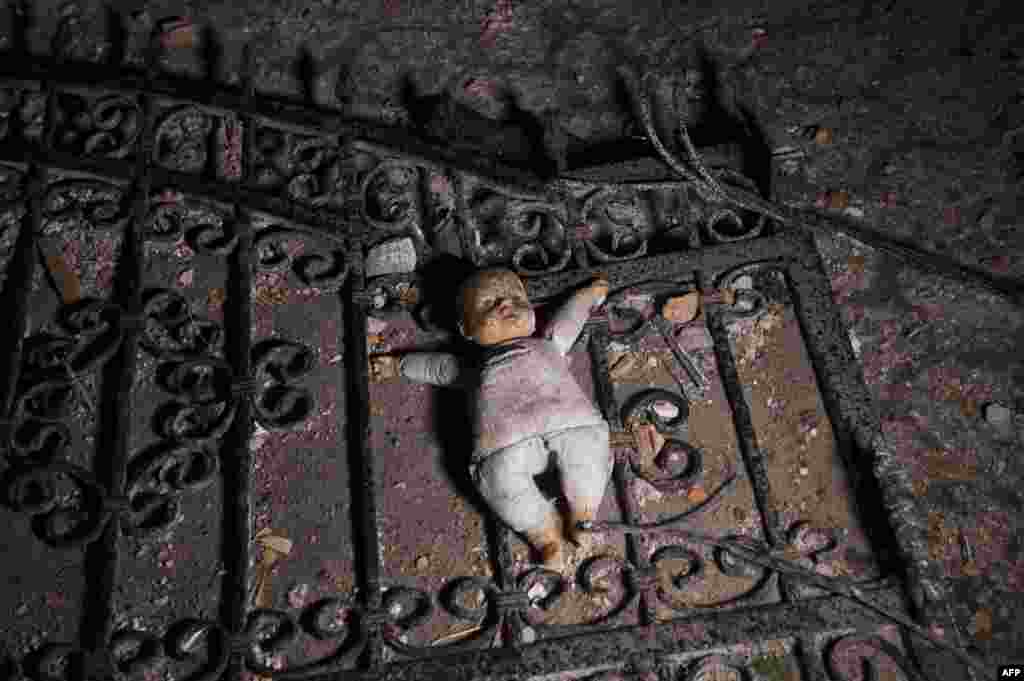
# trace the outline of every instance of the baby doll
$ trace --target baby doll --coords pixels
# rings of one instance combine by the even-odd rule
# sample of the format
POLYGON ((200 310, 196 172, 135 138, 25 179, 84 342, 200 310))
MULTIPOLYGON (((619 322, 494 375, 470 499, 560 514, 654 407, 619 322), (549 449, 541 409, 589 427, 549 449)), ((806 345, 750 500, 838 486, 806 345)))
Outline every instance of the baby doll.
POLYGON ((402 356, 380 355, 371 358, 371 379, 379 381, 400 377, 436 385, 462 385, 474 389, 474 446, 469 475, 487 503, 506 524, 523 535, 540 554, 545 567, 561 572, 565 564, 561 517, 538 488, 533 477, 544 472, 553 456, 569 508, 568 539, 578 545, 582 542, 576 523, 594 519, 613 468, 608 425, 569 371, 567 357, 591 311, 603 303, 608 293, 608 282, 601 278, 578 292, 557 313, 542 336, 534 338, 536 320, 521 279, 511 270, 491 269, 476 273, 462 285, 457 302, 460 334, 485 348, 479 375, 470 377, 454 355, 443 353, 413 353, 402 356))

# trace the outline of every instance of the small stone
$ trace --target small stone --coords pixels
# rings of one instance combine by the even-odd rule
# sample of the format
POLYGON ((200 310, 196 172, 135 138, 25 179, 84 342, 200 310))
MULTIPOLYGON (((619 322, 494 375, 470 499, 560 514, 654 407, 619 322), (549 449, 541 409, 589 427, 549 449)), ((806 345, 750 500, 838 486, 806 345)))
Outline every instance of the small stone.
POLYGON ((985 418, 988 423, 1001 429, 1008 428, 1013 420, 1013 411, 1002 404, 996 403, 991 403, 985 407, 985 418))
POLYGON ((20 617, 25 615, 29 612, 29 607, 26 603, 22 603, 16 608, 15 614, 20 617))
POLYGON ((536 632, 533 627, 528 626, 524 627, 520 633, 520 639, 522 643, 529 644, 535 642, 537 637, 536 632))
POLYGON ((833 131, 827 127, 819 127, 815 134, 815 142, 820 145, 826 145, 831 144, 833 137, 833 131))
POLYGON ((818 433, 818 429, 815 427, 810 430, 809 434, 811 438, 817 437, 818 433))
POLYGON ((419 570, 423 570, 427 569, 430 565, 430 560, 428 556, 422 555, 417 558, 415 562, 415 567, 419 570))
POLYGON ((733 288, 739 290, 748 290, 753 289, 753 278, 749 275, 742 275, 733 282, 733 288))
POLYGON ((410 273, 414 271, 417 263, 417 259, 413 240, 407 237, 386 241, 372 248, 367 255, 365 269, 365 274, 367 278, 390 274, 410 273))
POLYGON ((809 475, 809 468, 805 467, 800 467, 799 472, 801 476, 805 476, 809 475))
POLYGON ((864 210, 858 207, 851 206, 845 209, 844 214, 857 218, 863 218, 865 214, 864 210))

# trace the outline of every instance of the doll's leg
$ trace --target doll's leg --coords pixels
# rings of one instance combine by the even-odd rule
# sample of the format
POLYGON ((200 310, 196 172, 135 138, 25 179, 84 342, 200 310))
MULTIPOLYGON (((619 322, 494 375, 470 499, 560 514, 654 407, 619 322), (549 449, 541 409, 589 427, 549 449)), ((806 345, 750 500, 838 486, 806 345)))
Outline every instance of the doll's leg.
POLYGON ((567 533, 570 539, 577 543, 580 535, 576 528, 576 522, 593 520, 603 499, 613 469, 613 458, 610 446, 608 425, 604 424, 598 426, 575 428, 547 436, 547 445, 555 454, 564 492, 569 508, 569 513, 567 533))
POLYGON ((524 535, 533 547, 541 554, 544 565, 550 569, 561 570, 564 558, 561 533, 561 519, 555 508, 541 493, 533 477, 546 470, 549 462, 549 454, 539 438, 531 438, 523 442, 491 454, 473 469, 472 477, 483 497, 493 511, 513 530, 524 535))

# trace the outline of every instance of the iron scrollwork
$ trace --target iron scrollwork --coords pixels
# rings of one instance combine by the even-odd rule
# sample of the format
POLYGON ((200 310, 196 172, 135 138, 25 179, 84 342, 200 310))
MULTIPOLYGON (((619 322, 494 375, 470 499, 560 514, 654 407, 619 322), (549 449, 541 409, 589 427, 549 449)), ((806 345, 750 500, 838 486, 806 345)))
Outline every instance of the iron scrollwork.
POLYGON ((60 181, 49 185, 43 198, 44 233, 55 233, 68 228, 85 228, 95 231, 110 231, 122 229, 127 223, 130 217, 130 208, 128 204, 126 191, 122 188, 112 184, 95 180, 76 179, 60 181))
POLYGON ((93 96, 70 92, 59 92, 57 96, 57 117, 54 144, 57 149, 78 155, 123 158, 132 153, 141 129, 141 112, 134 97, 119 95, 93 96))

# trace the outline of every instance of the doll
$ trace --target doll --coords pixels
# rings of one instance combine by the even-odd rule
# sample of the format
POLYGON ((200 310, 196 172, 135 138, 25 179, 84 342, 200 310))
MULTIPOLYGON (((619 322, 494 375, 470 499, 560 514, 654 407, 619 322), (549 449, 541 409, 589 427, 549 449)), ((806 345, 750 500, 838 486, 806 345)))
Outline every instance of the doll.
POLYGON ((463 284, 456 303, 461 336, 485 348, 479 372, 470 372, 453 354, 420 352, 403 355, 377 355, 370 359, 371 380, 380 381, 401 378, 442 386, 460 385, 474 391, 473 421, 474 448, 468 472, 487 504, 509 527, 523 535, 540 556, 546 569, 564 570, 563 520, 553 504, 543 497, 533 477, 544 472, 553 458, 568 506, 567 538, 579 547, 586 535, 577 529, 577 523, 594 519, 613 469, 608 424, 569 372, 567 356, 592 310, 605 302, 609 284, 603 277, 577 292, 556 314, 543 335, 535 338, 536 320, 521 279, 513 272, 502 268, 478 271, 463 284))

